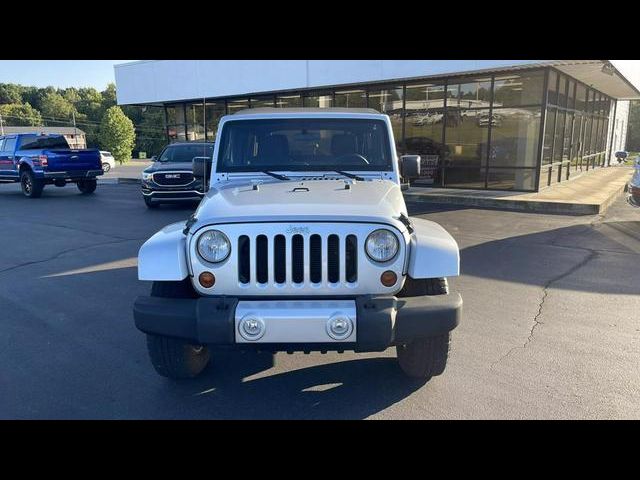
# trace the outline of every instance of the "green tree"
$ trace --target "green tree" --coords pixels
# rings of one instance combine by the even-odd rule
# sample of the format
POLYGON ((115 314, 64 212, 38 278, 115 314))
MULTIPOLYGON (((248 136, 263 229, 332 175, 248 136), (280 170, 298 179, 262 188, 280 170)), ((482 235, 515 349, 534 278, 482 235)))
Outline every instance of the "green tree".
POLYGON ((134 146, 136 137, 133 122, 125 115, 120 107, 116 106, 111 106, 104 114, 100 127, 100 144, 103 149, 111 151, 115 159, 122 164, 131 158, 131 154, 134 146))
POLYGON ((42 97, 40 104, 40 111, 46 120, 50 120, 54 121, 58 124, 69 124, 65 122, 70 121, 75 110, 74 105, 57 92, 46 91, 42 97))
POLYGON ((2 116, 4 125, 11 126, 42 126, 42 119, 40 113, 27 103, 25 104, 10 104, 0 105, 0 116, 2 116))
POLYGON ((116 91, 116 87, 114 83, 109 83, 106 89, 102 93, 103 102, 103 106, 107 109, 117 104, 116 91))
POLYGON ((22 100, 21 89, 19 85, 11 84, 0 84, 0 104, 21 104, 22 100))

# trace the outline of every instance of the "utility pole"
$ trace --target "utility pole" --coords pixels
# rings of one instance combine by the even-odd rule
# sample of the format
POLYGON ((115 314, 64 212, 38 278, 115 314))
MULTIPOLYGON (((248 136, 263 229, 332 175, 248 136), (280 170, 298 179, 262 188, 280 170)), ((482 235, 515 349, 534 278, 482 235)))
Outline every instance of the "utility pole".
POLYGON ((76 125, 75 115, 75 111, 73 111, 72 114, 74 130, 74 138, 75 138, 77 134, 76 125))
POLYGON ((0 113, 0 135, 4 135, 4 131, 2 115, 0 113))

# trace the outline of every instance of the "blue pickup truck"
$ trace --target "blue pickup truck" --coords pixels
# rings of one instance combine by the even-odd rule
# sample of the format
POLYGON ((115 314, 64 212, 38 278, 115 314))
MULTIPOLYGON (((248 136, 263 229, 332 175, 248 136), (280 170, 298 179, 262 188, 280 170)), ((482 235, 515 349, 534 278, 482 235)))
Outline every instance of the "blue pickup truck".
POLYGON ((23 194, 30 198, 36 198, 40 196, 45 185, 53 185, 62 187, 69 183, 75 183, 82 194, 89 194, 95 191, 97 183, 96 177, 103 174, 100 151, 96 149, 71 149, 63 135, 30 133, 31 134, 16 134, 0 135, 0 183, 7 182, 20 182, 23 194))

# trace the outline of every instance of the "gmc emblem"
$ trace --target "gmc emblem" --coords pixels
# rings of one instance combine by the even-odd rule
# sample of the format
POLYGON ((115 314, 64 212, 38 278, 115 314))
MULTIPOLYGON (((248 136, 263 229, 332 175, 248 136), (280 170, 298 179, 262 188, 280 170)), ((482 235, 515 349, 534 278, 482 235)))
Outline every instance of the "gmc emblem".
POLYGON ((170 179, 178 179, 180 178, 180 174, 167 174, 166 173, 165 178, 170 179))

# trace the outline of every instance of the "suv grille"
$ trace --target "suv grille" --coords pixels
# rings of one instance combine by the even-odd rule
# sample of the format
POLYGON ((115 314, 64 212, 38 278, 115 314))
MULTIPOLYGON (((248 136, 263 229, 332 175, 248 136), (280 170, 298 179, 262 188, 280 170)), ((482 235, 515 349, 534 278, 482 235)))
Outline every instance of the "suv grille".
POLYGON ((153 179, 155 183, 159 185, 170 186, 182 186, 190 184, 194 179, 192 172, 159 172, 153 174, 153 179))
POLYGON ((319 284, 324 282, 339 283, 342 275, 347 283, 356 283, 358 278, 357 251, 357 236, 352 234, 341 237, 335 234, 323 236, 319 234, 310 235, 305 242, 305 236, 298 234, 287 236, 280 234, 270 238, 262 234, 252 238, 246 235, 238 236, 238 280, 242 285, 252 282, 251 271, 255 272, 255 281, 259 284, 268 284, 270 276, 276 284, 287 284, 289 277, 292 284, 305 284, 305 275, 308 275, 308 283, 319 284), (305 273, 305 264, 309 266, 305 273), (252 270, 252 262, 256 263, 252 270), (255 242, 253 249, 251 242, 255 242))

